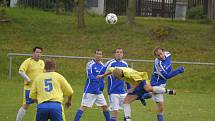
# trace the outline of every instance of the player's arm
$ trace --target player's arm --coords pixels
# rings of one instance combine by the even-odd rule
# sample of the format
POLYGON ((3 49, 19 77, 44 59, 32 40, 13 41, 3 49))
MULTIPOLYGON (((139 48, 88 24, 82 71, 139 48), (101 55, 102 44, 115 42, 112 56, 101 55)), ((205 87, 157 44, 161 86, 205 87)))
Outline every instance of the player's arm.
POLYGON ((72 88, 65 78, 62 76, 60 78, 61 82, 60 80, 61 84, 61 86, 63 93, 63 95, 67 96, 68 98, 65 104, 66 104, 67 109, 68 108, 71 106, 72 102, 71 99, 72 101, 72 96, 74 92, 72 88))
POLYGON ((103 78, 108 75, 112 74, 112 73, 114 69, 113 67, 109 67, 111 68, 107 68, 109 69, 103 74, 97 76, 96 78, 99 78, 97 79, 103 78))
POLYGON ((92 81, 97 81, 97 80, 96 76, 93 75, 92 70, 92 65, 91 64, 87 64, 86 71, 88 79, 90 79, 92 81))
POLYGON ((37 100, 37 81, 34 81, 31 88, 30 93, 30 98, 34 100, 35 103, 37 100))
POLYGON ((169 79, 179 74, 184 72, 185 68, 183 67, 179 67, 179 68, 168 73, 164 68, 162 64, 160 62, 159 65, 155 65, 160 67, 157 68, 161 68, 157 71, 159 71, 160 75, 167 79, 169 79))
POLYGON ((27 84, 29 84, 31 80, 30 79, 27 75, 26 72, 28 68, 28 62, 26 59, 21 65, 19 69, 19 72, 18 72, 22 78, 26 81, 27 84))

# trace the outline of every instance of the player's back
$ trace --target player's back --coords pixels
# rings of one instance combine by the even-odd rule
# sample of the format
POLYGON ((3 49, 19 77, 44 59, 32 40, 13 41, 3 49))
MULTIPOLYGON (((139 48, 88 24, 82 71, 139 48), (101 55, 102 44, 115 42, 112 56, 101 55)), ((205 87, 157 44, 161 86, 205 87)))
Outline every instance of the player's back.
MULTIPOLYGON (((117 80, 111 75, 109 75, 108 78, 108 94, 122 94, 126 93, 125 82, 122 80, 117 80)), ((128 64, 125 62, 126 61, 113 59, 107 62, 106 63, 104 67, 105 68, 105 72, 108 68, 113 67, 128 67, 128 64)), ((103 68, 102 71, 104 71, 103 68)))
MULTIPOLYGON (((68 90, 67 85, 65 85, 65 81, 66 81, 64 77, 58 73, 56 72, 47 72, 39 75, 35 80, 36 85, 34 83, 32 88, 36 88, 37 92, 37 97, 38 103, 41 103, 46 101, 61 102, 62 104, 63 100, 63 96, 66 88, 67 93, 73 93, 73 91, 72 89, 68 90), (34 87, 35 86, 37 87, 34 87)), ((33 89, 32 91, 34 92, 33 89)))

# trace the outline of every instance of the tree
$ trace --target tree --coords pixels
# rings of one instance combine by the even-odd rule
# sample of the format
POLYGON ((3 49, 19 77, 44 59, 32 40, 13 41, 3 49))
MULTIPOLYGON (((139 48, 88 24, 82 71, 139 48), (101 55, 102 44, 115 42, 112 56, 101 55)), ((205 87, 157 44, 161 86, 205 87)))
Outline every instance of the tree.
POLYGON ((78 0, 77 5, 78 3, 77 8, 77 24, 78 28, 85 28, 85 24, 84 13, 84 7, 85 3, 84 5, 84 0, 78 0))
POLYGON ((136 0, 128 0, 127 14, 127 24, 130 25, 135 24, 136 9, 136 0))

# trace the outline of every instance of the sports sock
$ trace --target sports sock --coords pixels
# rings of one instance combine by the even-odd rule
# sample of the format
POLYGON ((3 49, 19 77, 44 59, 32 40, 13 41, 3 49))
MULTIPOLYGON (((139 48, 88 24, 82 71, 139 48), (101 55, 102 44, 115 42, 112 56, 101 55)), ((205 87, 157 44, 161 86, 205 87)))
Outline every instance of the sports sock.
POLYGON ((125 115, 126 121, 128 120, 126 119, 130 119, 131 117, 131 111, 130 104, 124 104, 124 117, 125 115))
POLYGON ((76 115, 74 121, 79 121, 83 113, 83 111, 79 109, 78 111, 77 109, 76 115))
POLYGON ((106 121, 110 121, 110 115, 109 111, 103 111, 103 113, 105 117, 106 121))
POLYGON ((26 109, 22 108, 24 107, 21 107, 18 112, 17 114, 16 121, 22 121, 23 118, 26 112, 26 109))

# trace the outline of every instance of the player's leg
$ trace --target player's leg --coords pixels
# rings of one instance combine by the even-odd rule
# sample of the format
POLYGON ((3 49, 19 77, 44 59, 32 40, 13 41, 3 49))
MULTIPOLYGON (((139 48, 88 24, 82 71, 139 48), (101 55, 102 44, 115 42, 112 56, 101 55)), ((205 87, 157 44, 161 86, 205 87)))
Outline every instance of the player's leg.
POLYGON ((26 111, 30 105, 31 103, 32 105, 33 101, 29 96, 30 94, 30 90, 24 90, 24 95, 22 96, 24 96, 23 100, 23 104, 20 108, 17 114, 16 121, 22 121, 22 120, 25 115, 26 111))
POLYGON ((86 109, 92 107, 96 99, 95 95, 93 94, 88 93, 84 93, 82 98, 81 107, 77 110, 76 115, 74 121, 80 121, 81 118, 83 114, 86 109))
POLYGON ((153 94, 152 97, 152 99, 156 102, 157 106, 157 120, 160 121, 164 121, 164 99, 163 94, 153 94))
POLYGON ((118 112, 120 107, 119 105, 120 101, 119 97, 120 99, 120 95, 118 94, 112 94, 108 96, 110 97, 109 98, 110 108, 109 108, 111 112, 111 120, 109 121, 117 121, 118 112))
POLYGON ((147 83, 144 87, 145 91, 150 92, 152 92, 158 94, 162 94, 166 93, 172 95, 176 95, 176 91, 175 90, 167 89, 163 87, 159 86, 152 86, 148 84, 147 83))
POLYGON ((138 95, 133 94, 133 95, 128 94, 125 98, 124 101, 124 109, 125 121, 131 121, 131 111, 130 104, 138 98, 138 95))
POLYGON ((102 108, 103 114, 106 120, 106 121, 110 121, 110 114, 107 107, 107 103, 103 94, 98 94, 96 97, 95 104, 100 107, 102 108))

